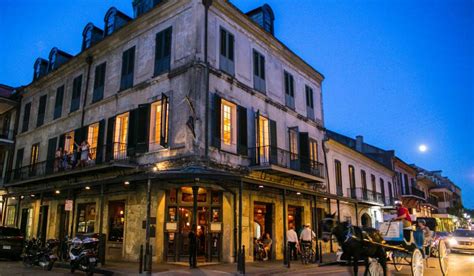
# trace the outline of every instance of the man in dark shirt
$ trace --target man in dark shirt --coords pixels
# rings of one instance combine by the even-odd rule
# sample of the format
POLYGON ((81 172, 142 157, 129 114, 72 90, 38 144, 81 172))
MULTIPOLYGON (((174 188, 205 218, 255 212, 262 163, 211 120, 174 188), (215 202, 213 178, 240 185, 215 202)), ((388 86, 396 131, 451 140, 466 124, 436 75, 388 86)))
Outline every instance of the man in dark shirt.
POLYGON ((196 226, 194 223, 188 235, 189 245, 189 262, 190 268, 196 268, 197 266, 196 261, 197 239, 195 231, 196 231, 196 226))

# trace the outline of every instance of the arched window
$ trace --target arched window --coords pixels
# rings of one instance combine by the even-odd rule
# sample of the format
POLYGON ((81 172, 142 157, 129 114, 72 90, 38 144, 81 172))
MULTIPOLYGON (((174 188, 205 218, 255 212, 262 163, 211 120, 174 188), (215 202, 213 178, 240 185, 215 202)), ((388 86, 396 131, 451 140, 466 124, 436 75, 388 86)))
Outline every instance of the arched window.
POLYGON ((104 21, 105 21, 105 30, 104 35, 107 36, 113 33, 115 29, 115 25, 116 19, 117 9, 113 7, 111 8, 110 8, 106 14, 104 21))
POLYGON ((51 49, 49 56, 49 71, 51 71, 57 68, 57 63, 56 65, 57 58, 57 54, 58 50, 56 47, 51 49))

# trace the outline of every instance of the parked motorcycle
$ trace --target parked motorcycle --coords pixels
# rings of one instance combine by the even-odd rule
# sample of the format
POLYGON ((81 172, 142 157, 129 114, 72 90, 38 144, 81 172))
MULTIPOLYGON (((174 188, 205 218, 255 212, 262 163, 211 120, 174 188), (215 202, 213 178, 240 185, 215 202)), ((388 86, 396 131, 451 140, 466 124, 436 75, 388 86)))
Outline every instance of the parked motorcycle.
POLYGON ((99 241, 97 238, 91 237, 86 237, 82 239, 78 237, 75 237, 70 244, 69 254, 71 273, 74 273, 76 269, 86 272, 86 275, 93 275, 96 265, 97 267, 98 257, 97 252, 99 241))
POLYGON ((59 245, 59 241, 54 239, 47 240, 46 244, 43 248, 41 241, 36 239, 28 240, 25 245, 24 254, 22 255, 23 263, 26 267, 30 267, 34 265, 37 265, 49 271, 51 271, 55 263, 58 259, 57 255, 54 252, 54 248, 59 245))

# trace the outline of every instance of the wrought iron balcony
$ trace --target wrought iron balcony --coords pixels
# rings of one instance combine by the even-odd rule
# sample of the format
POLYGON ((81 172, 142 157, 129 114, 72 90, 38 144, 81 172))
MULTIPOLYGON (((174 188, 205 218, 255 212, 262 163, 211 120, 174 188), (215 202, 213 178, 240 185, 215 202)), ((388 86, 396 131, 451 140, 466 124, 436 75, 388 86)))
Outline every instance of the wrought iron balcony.
POLYGON ((127 150, 127 144, 121 143, 115 143, 108 145, 104 145, 99 148, 89 148, 86 159, 80 150, 74 153, 67 153, 57 157, 17 168, 6 173, 6 183, 12 183, 57 174, 78 171, 82 171, 86 169, 90 169, 100 164, 105 164, 128 159, 127 150))
POLYGON ((381 204, 386 204, 382 195, 382 194, 377 192, 362 188, 348 188, 347 190, 350 197, 350 198, 368 202, 376 203, 381 204))
POLYGON ((321 178, 324 178, 325 176, 324 164, 316 161, 291 152, 286 150, 275 147, 267 146, 249 148, 250 166, 269 166, 273 165, 284 168, 289 169, 308 174, 321 178))

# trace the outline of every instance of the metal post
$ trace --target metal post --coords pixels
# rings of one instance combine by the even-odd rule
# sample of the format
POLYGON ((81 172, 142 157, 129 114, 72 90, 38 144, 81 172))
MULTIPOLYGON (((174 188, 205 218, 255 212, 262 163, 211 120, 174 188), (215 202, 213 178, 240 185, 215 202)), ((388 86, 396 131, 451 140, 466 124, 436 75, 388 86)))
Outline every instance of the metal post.
POLYGON ((289 262, 289 260, 287 258, 287 239, 286 235, 287 229, 287 215, 286 196, 286 189, 283 189, 283 235, 284 245, 283 250, 284 260, 284 264, 288 264, 286 262, 290 263, 289 262))
POLYGON ((150 246, 150 227, 151 207, 151 180, 152 179, 148 178, 147 183, 147 199, 146 220, 146 236, 145 257, 145 267, 147 271, 147 275, 151 275, 151 270, 150 272, 148 268, 151 261, 150 246))

